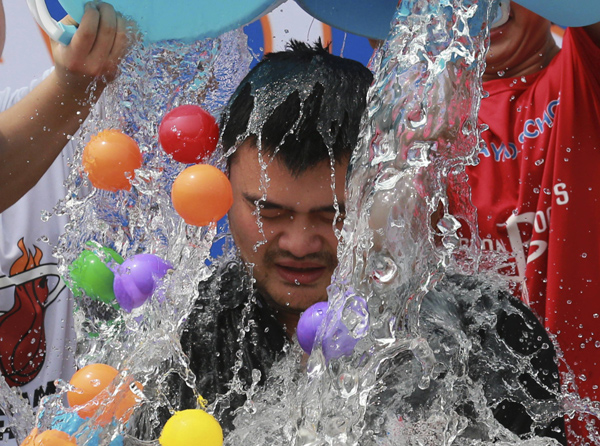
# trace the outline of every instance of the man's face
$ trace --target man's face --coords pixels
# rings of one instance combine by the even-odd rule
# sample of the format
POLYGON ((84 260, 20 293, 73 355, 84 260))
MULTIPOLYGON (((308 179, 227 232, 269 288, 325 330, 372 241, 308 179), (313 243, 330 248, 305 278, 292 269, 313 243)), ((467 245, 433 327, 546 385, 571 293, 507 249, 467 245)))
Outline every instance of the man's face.
MULTIPOLYGON (((332 187, 332 170, 328 160, 296 177, 291 174, 284 165, 275 160, 268 163, 266 170, 262 170, 258 157, 258 151, 251 142, 247 142, 238 148, 230 167, 230 176, 233 192, 233 205, 228 213, 230 229, 244 261, 253 265, 253 274, 258 288, 271 306, 278 310, 293 313, 301 312, 316 302, 327 300, 326 290, 337 262, 336 252, 338 241, 334 233, 333 222, 335 217, 334 198, 332 187), (266 174, 269 179, 264 198, 262 185, 266 174), (257 201, 260 207, 260 219, 257 215, 257 201)), ((348 163, 335 164, 335 191, 340 211, 344 212, 344 181, 348 163)), ((341 218, 336 227, 341 228, 341 218)))
POLYGON ((502 77, 502 73, 506 73, 506 76, 511 76, 511 71, 517 69, 525 64, 536 63, 531 61, 532 56, 538 56, 547 43, 548 39, 552 39, 550 28, 550 22, 516 3, 510 2, 510 14, 506 23, 490 30, 490 48, 486 58, 486 76, 496 77, 502 77))

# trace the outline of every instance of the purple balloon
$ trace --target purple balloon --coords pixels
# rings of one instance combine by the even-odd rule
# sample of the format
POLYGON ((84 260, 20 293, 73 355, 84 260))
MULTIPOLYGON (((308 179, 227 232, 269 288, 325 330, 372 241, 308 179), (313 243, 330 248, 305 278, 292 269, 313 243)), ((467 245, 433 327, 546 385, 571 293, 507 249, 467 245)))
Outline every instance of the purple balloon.
POLYGON ((363 298, 357 295, 351 289, 346 292, 344 306, 332 314, 328 314, 329 302, 319 302, 308 308, 301 316, 297 328, 297 335, 299 343, 305 352, 311 354, 318 330, 324 319, 327 318, 321 343, 322 351, 326 361, 339 358, 343 356, 350 356, 359 340, 368 333, 369 325, 369 316, 367 303, 363 298), (353 313, 346 316, 346 321, 352 321, 352 334, 342 319, 345 310, 353 313))
POLYGON ((310 354, 312 350, 318 328, 325 316, 328 308, 328 302, 318 302, 304 311, 299 320, 297 327, 297 337, 300 345, 306 353, 310 354))
POLYGON ((172 266, 167 262, 155 255, 151 254, 138 254, 126 260, 114 269, 115 276, 113 287, 116 299, 120 306, 124 309, 129 312, 143 304, 153 293, 156 287, 156 282, 162 278, 172 266))
POLYGON ((338 310, 335 315, 330 315, 330 319, 327 322, 322 340, 322 348, 323 354, 327 362, 333 359, 352 355, 354 349, 360 338, 367 334, 369 326, 369 316, 367 303, 363 298, 350 291, 346 293, 346 301, 343 307, 338 310), (352 312, 351 319, 354 319, 353 333, 351 333, 346 325, 342 320, 343 308, 345 307, 347 311, 352 312))

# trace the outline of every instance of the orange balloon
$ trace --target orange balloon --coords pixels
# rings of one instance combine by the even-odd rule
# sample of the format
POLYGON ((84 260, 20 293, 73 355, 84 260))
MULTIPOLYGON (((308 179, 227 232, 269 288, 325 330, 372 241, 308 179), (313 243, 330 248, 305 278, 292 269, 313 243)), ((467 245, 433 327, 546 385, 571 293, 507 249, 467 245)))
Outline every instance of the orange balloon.
POLYGON ((84 418, 88 418, 94 415, 98 408, 98 404, 93 404, 85 405, 91 401, 112 382, 118 374, 117 369, 105 364, 90 364, 77 371, 70 380, 70 384, 79 390, 77 391, 67 391, 67 398, 68 402, 71 407, 77 406, 85 406, 78 410, 78 415, 84 418))
POLYGON ((66 433, 58 430, 51 429, 38 434, 37 428, 34 428, 27 438, 21 444, 21 446, 69 446, 77 444, 74 438, 66 433))
MULTIPOLYGON (((132 414, 132 408, 142 399, 130 390, 130 386, 118 391, 115 395, 110 397, 110 401, 103 401, 97 398, 100 393, 108 387, 118 374, 117 370, 110 366, 103 364, 90 364, 77 371, 71 379, 70 384, 77 388, 80 392, 72 391, 67 392, 67 399, 71 407, 82 406, 76 413, 83 418, 89 418, 95 415, 99 409, 102 413, 97 416, 96 421, 101 425, 107 424, 115 418, 122 422, 127 422, 132 414)), ((132 383, 140 392, 144 387, 138 382, 132 383)))
POLYGON ((186 223, 197 226, 204 226, 217 221, 227 213, 233 202, 233 197, 231 185, 225 174, 215 167, 205 164, 199 164, 186 168, 176 179, 173 184, 171 195, 174 208, 186 223))
POLYGON ((84 149, 82 158, 83 166, 92 184, 97 188, 110 191, 125 190, 130 190, 131 186, 129 178, 134 176, 134 170, 142 166, 142 156, 138 144, 130 137, 117 130, 110 129, 103 131, 92 137, 84 149))
POLYGON ((20 445, 21 446, 33 446, 33 442, 35 438, 38 434, 38 430, 37 428, 33 428, 33 429, 30 433, 24 440, 20 445))
MULTIPOLYGON (((116 404, 117 406, 114 412, 115 418, 119 420, 124 423, 128 421, 131 416, 133 412, 131 409, 142 400, 140 397, 130 390, 132 386, 129 386, 127 393, 123 396, 119 395, 116 399, 116 404)), ((142 384, 136 381, 132 384, 141 392, 143 388, 142 384)))

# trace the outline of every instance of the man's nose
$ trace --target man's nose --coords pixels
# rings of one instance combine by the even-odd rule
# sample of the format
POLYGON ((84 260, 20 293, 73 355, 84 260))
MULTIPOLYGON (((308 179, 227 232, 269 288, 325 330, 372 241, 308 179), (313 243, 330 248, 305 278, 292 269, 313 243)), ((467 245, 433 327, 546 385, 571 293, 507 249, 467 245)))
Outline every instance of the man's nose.
POLYGON ((308 218, 300 216, 292 216, 278 241, 280 249, 287 251, 299 258, 319 252, 323 249, 323 238, 317 226, 308 218))

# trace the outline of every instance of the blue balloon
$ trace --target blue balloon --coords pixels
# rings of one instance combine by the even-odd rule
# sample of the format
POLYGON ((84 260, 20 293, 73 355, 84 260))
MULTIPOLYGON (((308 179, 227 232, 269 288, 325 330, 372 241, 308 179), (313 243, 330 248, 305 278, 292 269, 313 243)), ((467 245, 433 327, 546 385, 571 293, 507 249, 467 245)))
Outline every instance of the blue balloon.
MULTIPOLYGON (((172 39, 191 41, 211 37, 215 37, 223 33, 240 27, 258 18, 268 12, 279 4, 281 0, 219 0, 215 1, 203 0, 103 0, 114 6, 115 10, 135 21, 139 29, 150 42, 172 39)), ((79 22, 84 14, 84 5, 90 0, 58 0, 69 15, 79 22)))
MULTIPOLYGON (((71 436, 75 436, 77 432, 85 422, 86 420, 82 419, 76 412, 62 412, 55 416, 51 425, 51 428, 64 432, 71 436)), ((88 446, 98 446, 100 437, 100 429, 97 429, 90 440, 85 444, 88 446)), ((119 435, 110 442, 110 446, 123 446, 123 437, 119 435)), ((85 428, 81 434, 85 434, 86 429, 90 428, 85 428)))
POLYGON ((52 423, 51 428, 64 432, 72 436, 81 426, 85 421, 75 412, 62 412, 55 416, 52 423))

